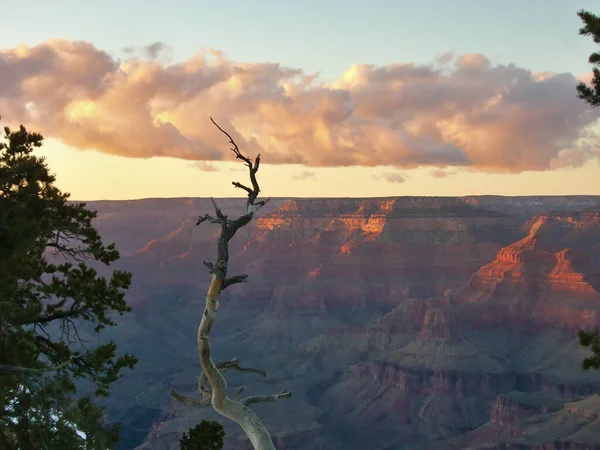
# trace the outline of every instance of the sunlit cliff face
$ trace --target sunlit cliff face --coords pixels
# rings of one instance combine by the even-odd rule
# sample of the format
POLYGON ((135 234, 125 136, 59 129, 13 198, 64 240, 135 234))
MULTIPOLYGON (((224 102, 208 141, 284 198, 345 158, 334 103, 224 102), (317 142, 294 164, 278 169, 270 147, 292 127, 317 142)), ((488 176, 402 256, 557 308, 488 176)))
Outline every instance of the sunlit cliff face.
MULTIPOLYGON (((368 296, 384 304, 395 304, 414 297, 445 294, 440 304, 485 303, 499 299, 507 305, 529 305, 549 320, 555 321, 562 315, 568 323, 592 323, 595 319, 591 302, 598 296, 597 287, 589 277, 591 260, 584 246, 599 232, 598 212, 539 214, 524 225, 519 240, 516 229, 507 218, 471 205, 471 199, 401 198, 282 200, 254 219, 236 238, 231 251, 240 270, 275 283, 289 284, 292 278, 296 287, 266 295, 280 313, 293 305, 294 311, 319 305, 324 308, 363 303, 368 296), (576 309, 561 307, 560 296, 580 299, 576 309), (504 247, 497 243, 499 232, 512 236, 504 247), (465 283, 469 284, 465 290, 457 289, 465 283)), ((161 269, 161 279, 179 283, 192 283, 199 272, 191 268, 212 256, 214 239, 219 230, 209 226, 196 227, 194 220, 188 219, 162 238, 151 240, 136 253, 161 269)), ((461 327, 448 312, 415 311, 411 312, 415 323, 423 323, 423 336, 451 335, 461 327)), ((496 305, 493 314, 473 313, 479 322, 507 320, 507 309, 496 305)), ((237 295, 251 296, 253 285, 231 289, 237 295)))
MULTIPOLYGON (((396 228, 413 233, 421 232, 425 235, 435 230, 440 230, 445 233, 467 234, 467 226, 462 218, 449 215, 445 209, 454 205, 461 206, 465 204, 462 200, 410 198, 386 198, 382 199, 368 199, 357 201, 347 201, 342 211, 332 214, 330 209, 339 204, 339 200, 313 199, 310 203, 291 200, 283 204, 276 213, 256 219, 255 240, 265 240, 270 232, 277 230, 294 235, 294 239, 326 239, 326 236, 335 236, 339 254, 350 255, 355 247, 361 243, 385 241, 388 233, 394 233, 396 228), (423 217, 419 216, 419 211, 427 211, 423 217)), ((433 237, 431 244, 440 243, 433 237)), ((486 221, 485 217, 479 220, 486 221)))

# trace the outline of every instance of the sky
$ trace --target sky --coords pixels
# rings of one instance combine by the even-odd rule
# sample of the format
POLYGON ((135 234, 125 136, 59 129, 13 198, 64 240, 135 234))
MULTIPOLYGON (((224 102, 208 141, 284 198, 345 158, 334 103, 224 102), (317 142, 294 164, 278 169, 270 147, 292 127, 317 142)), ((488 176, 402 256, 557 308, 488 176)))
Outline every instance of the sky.
POLYGON ((577 82, 589 79, 588 55, 597 49, 590 39, 578 35, 580 8, 600 13, 597 1, 545 0, 441 0, 299 1, 235 0, 212 2, 198 0, 10 1, 0 0, 1 10, 9 12, 0 28, 0 111, 3 125, 23 125, 44 134, 46 142, 40 152, 57 175, 57 184, 76 200, 225 196, 243 195, 230 182, 246 182, 247 174, 229 151, 228 139, 209 122, 210 115, 232 135, 243 153, 262 156, 259 178, 265 196, 348 197, 415 195, 533 195, 600 194, 600 108, 593 110, 574 92, 577 82))

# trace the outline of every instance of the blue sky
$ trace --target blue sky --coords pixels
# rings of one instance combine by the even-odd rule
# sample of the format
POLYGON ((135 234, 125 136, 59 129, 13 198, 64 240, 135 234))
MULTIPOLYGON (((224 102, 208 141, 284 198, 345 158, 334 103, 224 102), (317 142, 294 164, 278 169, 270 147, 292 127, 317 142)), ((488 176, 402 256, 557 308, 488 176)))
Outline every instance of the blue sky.
POLYGON ((278 62, 286 66, 302 68, 309 72, 321 72, 324 78, 333 78, 355 63, 387 64, 401 61, 423 63, 446 51, 483 53, 496 63, 512 63, 538 71, 569 71, 576 73, 590 71, 585 59, 594 50, 592 42, 576 34, 581 22, 575 13, 580 9, 598 10, 598 1, 542 0, 418 0, 373 0, 367 1, 317 0, 226 0, 222 1, 186 0, 115 0, 93 1, 61 0, 26 0, 2 2, 4 19, 0 32, 0 42, 4 48, 23 42, 35 44, 54 37, 89 41, 117 56, 125 46, 141 46, 160 41, 172 46, 174 60, 185 59, 203 46, 220 49, 234 59, 249 62, 278 62))
MULTIPOLYGON (((581 24, 576 14, 581 8, 600 13, 599 1, 541 0, 421 0, 319 1, 231 0, 213 1, 195 0, 105 0, 101 1, 49 0, 21 0, 17 2, 0 0, 3 22, 0 28, 0 49, 13 51, 18 44, 36 45, 53 38, 87 41, 116 58, 126 58, 125 47, 141 48, 156 42, 167 44, 172 51, 165 65, 185 61, 204 47, 222 50, 230 60, 246 63, 270 62, 320 75, 323 82, 333 82, 355 64, 387 65, 400 62, 426 64, 448 51, 456 54, 481 53, 491 60, 492 65, 512 63, 535 72, 569 72, 576 76, 589 72, 588 55, 597 49, 590 39, 577 35, 581 24)), ((269 166, 268 159, 263 159, 265 192, 278 196, 350 196, 502 194, 507 195, 600 193, 600 162, 597 157, 577 167, 566 166, 514 173, 490 173, 458 169, 436 174, 433 167, 406 168, 382 167, 309 167, 294 164, 269 166), (348 176, 356 181, 350 186, 342 182, 348 176)), ((43 132, 49 138, 43 150, 52 169, 57 173, 59 186, 72 193, 74 198, 87 200, 168 196, 228 196, 239 194, 222 178, 230 163, 218 161, 207 165, 166 157, 123 157, 124 153, 108 152, 92 147, 86 151, 68 146, 49 125, 43 132), (108 171, 113 182, 106 184, 108 171)), ((89 100, 78 105, 80 115, 93 113, 89 100)), ((186 133, 184 116, 174 114, 173 123, 186 133)), ((573 85, 564 88, 566 101, 576 96, 573 85)), ((577 112, 567 113, 568 120, 575 120, 577 112)), ((56 86, 65 82, 54 74, 56 86)), ((556 110, 554 99, 546 103, 556 110)), ((537 108, 535 101, 527 107, 537 108)), ((131 136, 142 131, 133 129, 131 136)))

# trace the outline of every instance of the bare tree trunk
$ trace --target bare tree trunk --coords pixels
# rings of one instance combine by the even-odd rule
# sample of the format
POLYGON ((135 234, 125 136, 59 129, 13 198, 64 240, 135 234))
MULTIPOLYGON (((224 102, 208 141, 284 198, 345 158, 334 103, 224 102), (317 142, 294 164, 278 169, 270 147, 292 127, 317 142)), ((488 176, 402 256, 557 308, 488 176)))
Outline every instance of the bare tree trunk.
POLYGON ((197 339, 200 361, 203 371, 198 378, 198 390, 202 399, 191 399, 170 391, 171 395, 178 401, 191 406, 207 406, 211 404, 215 411, 239 424, 251 442, 255 450, 275 450, 271 437, 259 418, 248 406, 253 403, 268 402, 291 397, 291 392, 284 390, 275 395, 256 395, 240 400, 233 400, 227 396, 227 383, 223 375, 224 370, 234 369, 244 372, 254 372, 266 377, 266 372, 256 369, 239 367, 237 359, 215 363, 211 356, 209 337, 219 306, 218 298, 221 292, 230 285, 247 281, 248 276, 244 274, 227 278, 227 270, 229 255, 229 242, 238 230, 250 222, 256 210, 265 205, 269 200, 255 201, 260 191, 256 176, 260 162, 260 155, 257 156, 254 163, 247 157, 241 154, 237 146, 229 134, 222 129, 211 119, 212 123, 228 137, 236 158, 241 159, 249 169, 252 188, 245 186, 238 182, 232 182, 235 187, 245 190, 248 194, 247 208, 245 214, 234 220, 230 220, 222 212, 215 202, 211 198, 215 211, 215 216, 205 215, 198 218, 198 225, 205 221, 221 225, 221 230, 217 244, 217 259, 216 264, 204 262, 213 276, 207 294, 204 312, 199 326, 197 339))

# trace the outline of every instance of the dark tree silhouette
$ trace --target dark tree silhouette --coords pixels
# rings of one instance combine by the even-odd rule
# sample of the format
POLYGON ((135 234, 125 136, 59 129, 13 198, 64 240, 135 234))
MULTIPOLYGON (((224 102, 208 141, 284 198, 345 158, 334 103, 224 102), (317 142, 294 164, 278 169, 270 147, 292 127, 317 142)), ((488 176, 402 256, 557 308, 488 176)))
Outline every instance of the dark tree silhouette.
POLYGON ((180 440, 180 450, 220 450, 223 448, 225 435, 224 428, 221 424, 215 421, 204 420, 197 425, 189 430, 188 434, 185 432, 180 440))
MULTIPOLYGON (((600 52, 594 52, 588 57, 588 62, 593 65, 593 76, 591 87, 582 82, 577 86, 577 90, 579 97, 587 102, 593 107, 600 105, 600 52)), ((595 44, 600 44, 600 17, 587 11, 582 10, 577 13, 584 25, 579 31, 579 34, 585 36, 591 36, 595 44)))
POLYGON ((583 359, 582 365, 583 369, 587 370, 591 368, 598 370, 600 369, 600 336, 597 330, 593 331, 589 331, 579 330, 579 336, 580 344, 585 347, 590 349, 593 353, 592 356, 587 357, 583 359))
POLYGON ((105 327, 115 325, 111 317, 129 311, 124 298, 124 290, 129 287, 131 275, 125 272, 107 270, 109 278, 102 276, 85 261, 91 260, 108 265, 120 257, 114 245, 105 246, 91 223, 96 213, 86 209, 84 203, 68 203, 69 194, 63 193, 54 185, 55 180, 43 158, 33 155, 35 148, 42 146, 43 138, 40 134, 28 132, 22 125, 16 132, 4 127, 4 139, 0 141, 0 449, 65 449, 108 450, 119 441, 119 425, 106 425, 104 409, 94 403, 93 395, 82 395, 77 388, 77 380, 88 380, 95 390, 94 396, 107 396, 110 386, 119 376, 121 369, 134 367, 136 358, 128 354, 117 356, 116 345, 111 342, 95 345, 89 341, 105 327))
MULTIPOLYGON (((577 87, 578 96, 594 107, 600 105, 600 52, 593 52, 588 59, 589 63, 593 65, 593 77, 591 87, 581 82, 577 87)), ((600 336, 597 330, 593 331, 587 331, 581 330, 579 333, 580 344, 593 352, 593 355, 584 359, 582 364, 583 370, 588 370, 589 368, 600 369, 600 336)), ((579 31, 579 34, 585 36, 592 36, 593 42, 600 45, 600 17, 587 11, 582 10, 577 13, 584 25, 579 31)))

